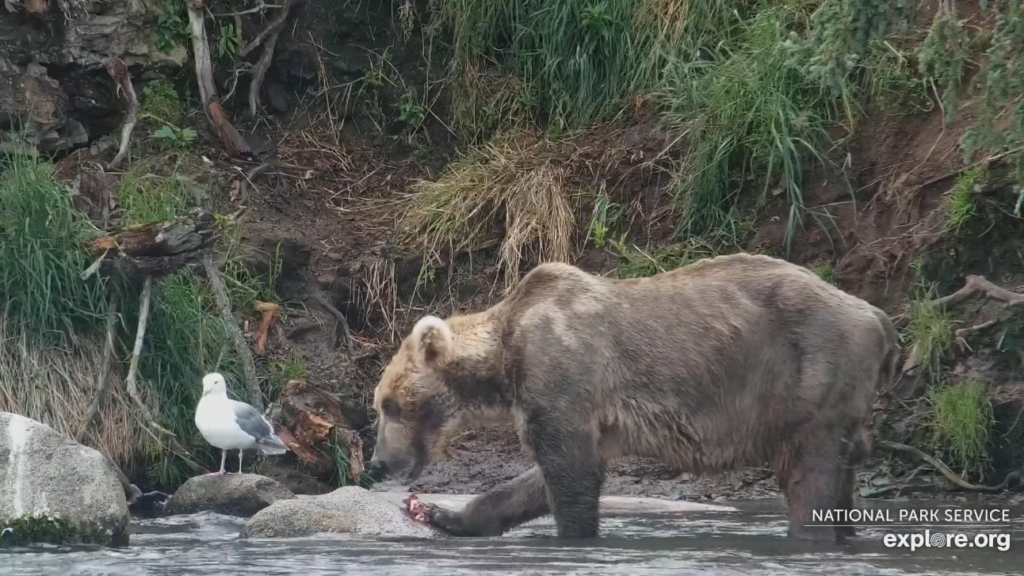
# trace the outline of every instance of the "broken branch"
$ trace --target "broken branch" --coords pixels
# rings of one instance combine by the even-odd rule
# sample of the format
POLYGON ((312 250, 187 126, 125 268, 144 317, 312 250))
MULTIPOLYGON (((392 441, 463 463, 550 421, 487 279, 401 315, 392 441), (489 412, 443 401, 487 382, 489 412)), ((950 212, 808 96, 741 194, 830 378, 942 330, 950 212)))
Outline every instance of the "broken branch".
POLYGON ((294 0, 285 0, 281 6, 281 10, 275 17, 252 41, 241 47, 238 53, 243 58, 247 56, 269 38, 273 37, 275 41, 277 36, 283 28, 294 0))
POLYGON ((256 118, 260 94, 265 76, 271 64, 277 40, 289 15, 293 0, 284 0, 280 11, 272 22, 249 44, 241 49, 240 55, 244 56, 266 39, 262 49, 260 57, 252 70, 249 94, 249 105, 251 117, 256 118))
POLYGON ((100 405, 105 397, 108 383, 107 379, 113 351, 113 344, 117 305, 115 298, 111 295, 109 299, 106 324, 106 338, 101 360, 100 369, 96 383, 96 393, 79 428, 76 438, 80 441, 84 439, 84 435, 97 417, 100 405))
POLYGON ((252 158, 256 156, 247 142, 233 126, 219 102, 213 74, 212 60, 204 23, 204 8, 203 0, 187 0, 186 4, 193 38, 193 50, 198 84, 203 108, 214 131, 221 141, 230 156, 252 158))
POLYGON ((211 213, 196 209, 177 218, 125 230, 97 238, 92 243, 91 252, 98 260, 86 270, 86 275, 100 270, 104 276, 118 275, 139 278, 150 276, 159 277, 169 274, 198 259, 201 251, 212 243, 214 236, 213 226, 214 218, 211 213))
POLYGON ((108 73, 114 81, 117 93, 123 95, 128 102, 128 110, 123 124, 121 128, 121 136, 119 150, 108 166, 110 168, 118 168, 126 157, 133 130, 137 123, 137 118, 139 103, 126 66, 123 61, 118 58, 109 58, 104 61, 104 65, 108 73))
POLYGON ((261 14, 269 9, 278 9, 282 6, 271 5, 265 4, 264 0, 258 0, 257 6, 243 11, 223 14, 214 14, 215 17, 234 17, 255 14, 261 14))
POLYGON ((995 493, 1001 492, 1007 488, 1010 482, 1020 478, 1020 472, 1013 472, 1007 475, 1000 484, 993 486, 988 486, 971 484, 956 474, 943 463, 914 447, 899 443, 881 440, 877 444, 891 450, 898 451, 910 454, 926 462, 931 465, 952 483, 962 489, 975 492, 995 493))
POLYGON ((211 253, 207 252, 203 258, 203 265, 215 295, 226 328, 241 359, 245 376, 249 403, 259 411, 263 413, 264 407, 262 395, 259 388, 255 366, 251 351, 246 343, 243 335, 231 311, 231 302, 211 253))
POLYGON ((152 297, 153 285, 153 276, 147 276, 144 281, 140 305, 139 317, 135 342, 133 348, 128 374, 125 382, 128 393, 146 421, 148 427, 157 430, 166 436, 172 452, 178 455, 197 472, 206 472, 205 468, 198 464, 180 444, 173 433, 158 424, 150 411, 140 397, 136 380, 139 362, 148 321, 150 301, 152 297))

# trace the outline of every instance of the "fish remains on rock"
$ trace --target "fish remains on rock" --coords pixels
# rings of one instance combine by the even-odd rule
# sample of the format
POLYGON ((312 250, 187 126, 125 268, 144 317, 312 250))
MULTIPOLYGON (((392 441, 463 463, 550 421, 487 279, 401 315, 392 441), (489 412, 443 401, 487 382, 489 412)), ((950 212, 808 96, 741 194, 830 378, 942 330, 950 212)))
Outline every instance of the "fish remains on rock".
POLYGON ((221 374, 214 372, 203 377, 203 394, 197 406, 195 417, 195 424, 205 440, 215 447, 221 449, 222 455, 220 470, 210 474, 226 474, 225 466, 227 450, 239 449, 239 473, 242 472, 243 453, 245 449, 256 448, 267 454, 285 454, 288 448, 275 433, 272 424, 249 404, 228 398, 225 380, 221 374))

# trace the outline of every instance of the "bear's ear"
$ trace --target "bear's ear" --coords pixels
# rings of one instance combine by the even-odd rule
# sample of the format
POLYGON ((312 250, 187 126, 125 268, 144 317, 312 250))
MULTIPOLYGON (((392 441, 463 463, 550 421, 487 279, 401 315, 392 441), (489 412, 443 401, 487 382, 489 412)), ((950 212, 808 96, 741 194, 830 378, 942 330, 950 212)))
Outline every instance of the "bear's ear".
POLYGON ((425 316, 417 322, 412 331, 412 338, 419 353, 426 364, 432 364, 443 358, 450 352, 453 345, 454 337, 450 328, 444 320, 435 316, 425 316))

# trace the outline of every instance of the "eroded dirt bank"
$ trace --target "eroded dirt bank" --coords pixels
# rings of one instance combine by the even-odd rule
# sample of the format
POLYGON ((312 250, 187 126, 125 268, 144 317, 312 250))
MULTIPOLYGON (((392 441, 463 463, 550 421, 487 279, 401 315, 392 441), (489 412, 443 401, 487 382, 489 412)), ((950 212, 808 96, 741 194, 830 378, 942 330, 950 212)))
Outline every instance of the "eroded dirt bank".
MULTIPOLYGON (((248 117, 246 67, 225 20, 210 28, 219 88, 233 122, 252 151, 245 160, 229 155, 198 103, 198 90, 179 22, 166 17, 149 40, 111 42, 109 30, 92 28, 87 42, 54 28, 62 15, 48 9, 0 14, 0 38, 17 48, 0 62, 7 76, 0 99, 15 111, 28 95, 50 104, 29 121, 38 151, 56 153, 60 176, 91 201, 96 222, 115 212, 130 171, 103 166, 115 153, 125 103, 99 59, 113 54, 125 60, 144 110, 157 117, 139 121, 131 155, 142 170, 167 178, 186 176, 208 192, 221 225, 220 257, 237 259, 254 276, 269 277, 281 312, 269 329, 265 352, 256 354, 261 387, 299 442, 322 445, 299 464, 294 455, 261 464, 261 472, 281 479, 298 492, 322 492, 353 469, 323 443, 369 455, 373 442, 370 396, 384 364, 418 316, 479 309, 497 300, 508 277, 529 269, 531 254, 511 265, 502 243, 509 237, 508 205, 463 246, 434 246, 443 257, 425 261, 423 247, 409 248, 405 217, 420 206, 408 198, 438 192, 421 182, 441 182, 451 190, 519 187, 569 197, 582 189, 596 198, 574 205, 567 257, 592 273, 642 275, 719 250, 708 243, 673 236, 679 215, 671 211, 680 137, 640 98, 628 117, 560 136, 516 117, 515 80, 496 72, 481 73, 479 111, 489 137, 497 116, 511 118, 510 139, 490 139, 491 148, 475 159, 476 173, 455 162, 473 141, 453 113, 452 89, 445 85, 449 54, 429 41, 414 16, 426 14, 426 3, 352 5, 309 0, 293 6, 266 71, 258 116, 248 117), (175 122, 164 121, 159 94, 183 105, 175 122), (33 55, 32 47, 63 34, 68 48, 33 55), (307 383, 317 392, 281 396, 293 379, 307 383), (612 205, 618 224, 596 217, 612 205), (164 56, 155 45, 178 38, 164 56), (342 442, 332 435, 335 428, 353 433, 342 442)), ((1014 214, 1016 196, 998 161, 958 165, 962 135, 978 116, 970 101, 952 122, 935 99, 925 93, 910 113, 871 100, 846 144, 840 170, 809 170, 802 186, 805 225, 787 253, 788 206, 782 183, 753 214, 732 250, 770 253, 813 268, 842 288, 886 309, 903 322, 907 355, 924 340, 949 339, 915 312, 915 302, 953 293, 974 273, 1012 291, 1024 281, 1020 218, 1014 214), (966 185, 974 210, 956 235, 948 232, 951 196, 966 185), (966 181, 981 164, 995 175, 966 181), (923 277, 936 292, 922 298, 923 277)), ((1013 362, 1019 321, 1006 306, 967 299, 967 309, 955 312, 959 328, 988 325, 969 334, 970 348, 942 344, 940 381, 985 381, 996 427, 984 446, 993 464, 979 483, 994 484, 1022 464, 1022 425, 1014 417, 1024 405, 1019 358, 1013 362)), ((481 492, 524 471, 529 465, 510 430, 468 432, 452 445, 450 460, 431 466, 412 490, 463 493, 481 492)), ((606 494, 709 500, 777 496, 775 482, 768 470, 752 469, 722 478, 689 478, 646 459, 617 463, 608 475, 606 494)), ((880 437, 924 445, 933 375, 910 361, 898 383, 878 399, 876 429, 880 437)), ((926 479, 916 458, 879 450, 865 476, 865 493, 890 497, 898 491, 867 481, 881 476, 906 480, 902 493, 937 490, 946 481, 926 479)), ((247 341, 255 346, 261 316, 248 301, 234 312, 247 341)), ((266 24, 251 14, 237 21, 241 38, 255 39, 266 24)), ((991 17, 967 2, 955 2, 963 17, 984 26, 991 17)), ((0 130, 15 128, 14 114, 0 116, 0 130)), ((180 4, 167 1, 163 14, 180 15, 180 4)), ((132 33, 148 39, 144 24, 133 23, 132 33)), ((912 82, 891 89, 916 94, 912 82)), ((925 22, 936 16, 931 8, 920 15, 925 22)))

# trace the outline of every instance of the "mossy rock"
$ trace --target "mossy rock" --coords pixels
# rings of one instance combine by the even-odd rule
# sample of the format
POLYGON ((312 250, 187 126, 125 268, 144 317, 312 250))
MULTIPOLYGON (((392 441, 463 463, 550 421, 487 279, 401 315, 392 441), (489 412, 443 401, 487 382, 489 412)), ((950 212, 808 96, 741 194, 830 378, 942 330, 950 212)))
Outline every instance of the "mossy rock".
POLYGON ((0 412, 0 530, 4 546, 38 543, 65 544, 91 544, 121 546, 128 544, 129 513, 124 490, 112 465, 101 453, 78 443, 40 422, 15 414, 0 412))

